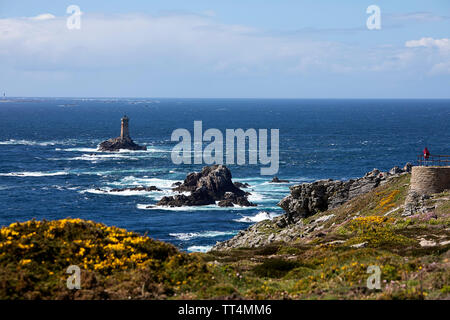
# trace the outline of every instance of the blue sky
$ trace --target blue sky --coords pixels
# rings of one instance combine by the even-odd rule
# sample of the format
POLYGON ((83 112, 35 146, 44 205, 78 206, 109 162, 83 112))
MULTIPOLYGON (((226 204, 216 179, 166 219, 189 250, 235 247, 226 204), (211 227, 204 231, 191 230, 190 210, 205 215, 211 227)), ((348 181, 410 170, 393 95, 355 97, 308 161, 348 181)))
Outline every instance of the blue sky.
POLYGON ((413 1, 361 1, 242 0, 88 1, 17 1, 0 1, 0 90, 11 96, 128 97, 271 98, 450 98, 450 0, 413 1), (80 30, 68 30, 66 26, 66 8, 72 4, 78 5, 83 13, 80 30), (368 30, 366 7, 377 4, 381 10, 381 30, 368 30))

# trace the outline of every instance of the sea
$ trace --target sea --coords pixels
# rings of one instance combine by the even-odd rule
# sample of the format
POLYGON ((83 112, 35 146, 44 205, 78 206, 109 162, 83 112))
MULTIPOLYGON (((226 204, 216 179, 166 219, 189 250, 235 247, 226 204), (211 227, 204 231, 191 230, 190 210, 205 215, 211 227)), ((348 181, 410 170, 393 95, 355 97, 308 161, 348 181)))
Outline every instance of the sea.
POLYGON ((450 155, 450 100, 369 100, 347 99, 331 100, 261 99, 72 98, 4 98, 0 103, 0 226, 6 226, 17 221, 70 218, 82 218, 120 227, 171 243, 185 251, 207 251, 218 241, 227 240, 254 223, 283 214, 277 203, 288 194, 291 185, 322 179, 345 179, 356 178, 375 168, 384 170, 414 162, 425 146, 434 154, 450 155), (170 139, 173 131, 181 128, 193 133, 195 120, 202 121, 203 129, 217 128, 225 135, 226 129, 279 129, 279 170, 277 176, 290 182, 277 184, 271 183, 273 176, 262 176, 260 171, 262 164, 229 165, 234 181, 249 183, 250 201, 257 203, 256 207, 221 208, 215 205, 195 207, 163 208, 154 206, 162 196, 173 195, 172 186, 175 182, 182 181, 188 173, 201 170, 202 164, 174 164, 171 157, 172 148, 178 143, 170 139), (136 143, 148 146, 146 151, 98 152, 97 147, 101 141, 120 135, 120 118, 126 114, 130 120, 130 134, 136 143), (111 188, 127 188, 137 186, 156 186, 163 191, 134 191, 110 193, 111 188))

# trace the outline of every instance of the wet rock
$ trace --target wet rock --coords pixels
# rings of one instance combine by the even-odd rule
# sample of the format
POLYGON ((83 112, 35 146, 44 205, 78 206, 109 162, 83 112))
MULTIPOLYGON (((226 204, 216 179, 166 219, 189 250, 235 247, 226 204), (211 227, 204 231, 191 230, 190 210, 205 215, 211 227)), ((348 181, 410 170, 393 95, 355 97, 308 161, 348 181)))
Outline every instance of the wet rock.
POLYGON ((140 146, 135 143, 131 138, 129 134, 129 118, 125 115, 121 120, 121 134, 119 137, 110 139, 102 142, 97 149, 100 151, 118 151, 122 149, 129 150, 147 150, 146 146, 140 146))
POLYGON ((148 192, 155 191, 163 191, 155 186, 151 186, 147 187, 143 186, 136 186, 138 187, 126 188, 114 188, 109 191, 110 192, 115 192, 134 191, 144 191, 148 192))
POLYGON ((250 186, 248 183, 234 182, 234 185, 238 188, 249 188, 250 186))
POLYGON ((345 181, 337 181, 329 179, 325 180, 320 180, 310 183, 304 183, 300 185, 290 186, 291 194, 280 201, 278 205, 286 211, 287 219, 290 223, 295 222, 302 218, 307 217, 326 210, 335 208, 358 196, 366 193, 372 190, 392 177, 405 173, 406 172, 398 167, 394 167, 388 172, 382 172, 378 169, 374 169, 366 174, 361 178, 357 179, 352 179, 345 181))
POLYGON ((289 181, 288 180, 284 180, 280 179, 276 176, 272 179, 271 183, 289 183, 289 181))
POLYGON ((215 204, 216 201, 219 201, 219 206, 229 206, 233 205, 248 206, 255 206, 255 204, 249 202, 247 198, 250 193, 243 191, 232 182, 232 176, 230 170, 224 165, 205 166, 201 172, 197 172, 189 173, 183 183, 177 186, 172 190, 179 192, 190 192, 189 196, 184 194, 162 198, 157 205, 176 207, 183 206, 191 206, 215 204))
POLYGON ((105 141, 100 144, 98 148, 99 151, 118 151, 122 149, 131 150, 147 150, 146 146, 142 146, 138 145, 130 138, 126 138, 116 137, 118 138, 113 138, 105 141))

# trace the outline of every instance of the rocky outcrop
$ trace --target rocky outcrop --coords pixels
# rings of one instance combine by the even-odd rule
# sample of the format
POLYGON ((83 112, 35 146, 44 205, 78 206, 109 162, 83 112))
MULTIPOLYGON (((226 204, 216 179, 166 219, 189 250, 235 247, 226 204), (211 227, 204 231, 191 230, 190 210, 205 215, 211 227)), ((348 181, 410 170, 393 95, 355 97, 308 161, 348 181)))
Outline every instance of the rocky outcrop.
MULTIPOLYGON (((382 172, 376 169, 369 172, 362 178, 344 181, 322 180, 291 187, 291 194, 283 199, 279 204, 284 209, 286 214, 259 222, 240 232, 230 240, 216 243, 212 250, 228 250, 236 248, 254 248, 281 243, 299 242, 306 243, 315 239, 326 237, 329 230, 335 223, 330 223, 337 217, 333 212, 320 214, 315 217, 313 215, 339 206, 354 198, 371 191, 381 185, 390 183, 392 178, 398 177, 411 171, 411 166, 407 165, 402 169, 395 167, 387 172, 382 172), (301 218, 310 217, 307 221, 301 218)), ((334 243, 345 242, 336 239, 334 243)), ((335 227, 339 227, 342 222, 338 222, 335 227)), ((358 246, 364 246, 361 242, 358 246)))
POLYGON ((230 171, 225 165, 216 165, 204 167, 201 172, 195 172, 188 174, 183 183, 175 187, 172 191, 181 192, 186 192, 190 194, 182 194, 164 197, 156 204, 162 206, 178 207, 183 206, 194 206, 214 204, 218 201, 220 206, 232 206, 236 205, 243 206, 255 206, 255 204, 249 202, 247 198, 250 193, 244 191, 237 187, 232 181, 232 176, 230 171))
POLYGON ((272 179, 271 183, 289 183, 289 181, 288 180, 284 180, 280 179, 276 176, 272 179))
POLYGON ((125 115, 121 120, 121 134, 119 137, 110 139, 103 142, 99 145, 98 150, 101 151, 118 151, 122 149, 129 150, 147 150, 146 146, 140 146, 135 143, 131 138, 129 134, 129 118, 125 115))
POLYGON ((245 230, 241 230, 236 236, 226 241, 216 243, 212 250, 227 250, 235 248, 254 248, 269 245, 278 242, 287 242, 294 241, 302 233, 303 225, 301 222, 297 224, 290 225, 290 228, 279 229, 275 233, 274 225, 284 222, 284 218, 282 216, 273 218, 273 220, 268 219, 251 226, 245 230), (268 230, 274 230, 274 232, 268 233, 268 230))
POLYGON ((291 194, 280 201, 278 205, 285 210, 287 221, 292 222, 298 221, 301 218, 307 217, 326 210, 335 208, 352 199, 362 194, 367 193, 385 182, 389 178, 408 172, 409 167, 407 164, 404 169, 397 167, 393 168, 387 172, 382 172, 376 169, 366 173, 364 177, 357 179, 353 179, 345 181, 337 181, 329 179, 325 180, 320 180, 310 183, 305 183, 290 187, 291 194))
POLYGON ((156 191, 163 191, 155 186, 147 186, 149 187, 141 186, 136 186, 138 187, 126 188, 114 188, 109 191, 110 192, 115 192, 134 191, 143 191, 147 192, 156 191))
POLYGON ((435 210, 435 205, 429 205, 427 200, 431 198, 428 194, 421 194, 413 190, 410 190, 405 200, 404 208, 402 216, 410 216, 416 214, 423 214, 435 210))
POLYGON ((249 206, 256 206, 256 204, 250 202, 246 197, 247 196, 238 196, 234 193, 232 192, 228 192, 224 194, 223 200, 218 201, 218 206, 223 207, 232 207, 235 205, 248 207, 249 206))
POLYGON ((245 183, 238 182, 234 182, 234 185, 238 188, 249 188, 250 186, 249 184, 244 182, 245 183))
POLYGON ((105 141, 101 143, 100 144, 98 148, 99 151, 118 151, 122 149, 131 150, 147 150, 146 146, 141 146, 136 144, 131 138, 127 137, 128 138, 116 137, 118 138, 113 138, 105 141))

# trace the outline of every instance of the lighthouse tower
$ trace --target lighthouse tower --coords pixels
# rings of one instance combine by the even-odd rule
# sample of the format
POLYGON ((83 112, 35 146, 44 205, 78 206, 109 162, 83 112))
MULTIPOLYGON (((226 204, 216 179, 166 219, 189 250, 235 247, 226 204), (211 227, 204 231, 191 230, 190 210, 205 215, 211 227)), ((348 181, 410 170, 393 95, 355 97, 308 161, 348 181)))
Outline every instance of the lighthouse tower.
POLYGON ((129 130, 129 118, 125 115, 121 120, 121 134, 120 138, 123 140, 125 140, 130 139, 129 130))

